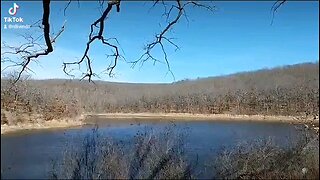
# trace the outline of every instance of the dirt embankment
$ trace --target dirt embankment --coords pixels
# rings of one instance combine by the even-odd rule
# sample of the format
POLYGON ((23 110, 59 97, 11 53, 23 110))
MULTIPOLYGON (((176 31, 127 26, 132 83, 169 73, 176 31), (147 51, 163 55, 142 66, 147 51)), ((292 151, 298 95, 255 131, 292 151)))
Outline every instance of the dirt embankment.
POLYGON ((178 120, 238 120, 259 121, 268 121, 289 122, 298 122, 302 123, 305 121, 310 121, 310 119, 302 119, 301 117, 291 116, 274 116, 252 115, 242 115, 220 114, 200 114, 180 113, 105 113, 101 114, 83 114, 87 117, 97 117, 109 119, 112 118, 118 119, 135 118, 154 118, 178 120))
POLYGON ((37 121, 32 122, 28 122, 18 123, 13 125, 3 124, 1 126, 1 134, 10 133, 8 132, 13 132, 21 130, 41 129, 46 129, 50 128, 54 129, 55 128, 66 128, 80 126, 84 125, 84 122, 85 116, 83 115, 80 116, 72 118, 54 119, 49 121, 41 120, 42 119, 37 119, 37 121))
POLYGON ((59 128, 65 128, 83 125, 91 121, 89 120, 96 118, 117 121, 115 120, 132 119, 153 119, 151 118, 167 121, 177 120, 178 121, 203 121, 201 120, 210 121, 242 121, 277 122, 299 124, 305 124, 307 127, 315 129, 317 132, 319 129, 319 118, 315 119, 311 118, 307 118, 292 116, 274 116, 252 115, 241 115, 219 114, 199 114, 177 113, 107 113, 103 114, 83 114, 75 118, 66 118, 57 120, 43 121, 39 120, 34 122, 22 123, 18 123, 15 125, 6 125, 8 124, 1 125, 1 134, 20 130, 33 129, 59 128))

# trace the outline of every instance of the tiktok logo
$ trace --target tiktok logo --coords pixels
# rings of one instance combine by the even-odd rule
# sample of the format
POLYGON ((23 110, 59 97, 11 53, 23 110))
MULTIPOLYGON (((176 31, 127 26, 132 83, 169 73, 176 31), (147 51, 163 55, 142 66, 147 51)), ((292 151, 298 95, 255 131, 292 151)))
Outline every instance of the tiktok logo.
POLYGON ((17 3, 13 3, 13 6, 9 8, 8 13, 12 16, 4 17, 3 18, 5 24, 3 24, 3 29, 28 29, 32 26, 28 24, 23 24, 24 22, 24 18, 22 17, 17 17, 16 15, 19 8, 20 8, 18 4, 17 6, 17 3))
POLYGON ((8 9, 9 14, 13 16, 16 15, 17 11, 19 7, 16 3, 13 3, 13 7, 9 8, 9 11, 8 9))

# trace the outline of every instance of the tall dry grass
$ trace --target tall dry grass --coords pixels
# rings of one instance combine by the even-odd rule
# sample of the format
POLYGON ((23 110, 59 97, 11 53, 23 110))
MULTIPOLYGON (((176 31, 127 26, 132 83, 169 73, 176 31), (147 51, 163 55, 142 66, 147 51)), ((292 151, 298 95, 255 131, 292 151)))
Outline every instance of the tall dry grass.
POLYGON ((103 138, 95 128, 90 135, 85 137, 81 145, 69 147, 65 150, 63 162, 54 162, 52 172, 50 173, 50 177, 56 179, 128 179, 189 179, 193 178, 193 163, 187 160, 185 153, 184 137, 183 133, 177 133, 171 128, 167 127, 163 132, 152 132, 148 131, 142 132, 138 132, 134 137, 130 145, 108 138, 103 138))
MULTIPOLYGON (((63 178, 72 179, 197 179, 203 170, 198 168, 199 162, 193 161, 194 157, 186 154, 186 148, 185 144, 187 135, 173 130, 175 126, 171 126, 161 131, 156 133, 148 131, 137 133, 133 139, 131 144, 104 137, 95 128, 89 137, 88 135, 80 146, 68 147, 66 151, 62 162, 56 162, 52 171, 50 177, 57 179, 63 178)), ((212 169, 210 176, 214 179, 319 179, 319 136, 304 130, 301 134, 299 141, 289 141, 288 146, 282 147, 278 146, 272 138, 264 139, 257 139, 253 141, 241 142, 235 147, 224 149, 217 155, 209 155, 203 163, 211 165, 207 166, 212 169)))
POLYGON ((216 173, 215 178, 224 179, 319 179, 319 136, 312 131, 308 130, 302 130, 301 135, 297 141, 289 141, 287 147, 281 147, 275 143, 274 139, 270 138, 266 139, 258 139, 251 141, 239 143, 237 146, 227 149, 221 151, 219 155, 215 158, 213 167, 216 173))

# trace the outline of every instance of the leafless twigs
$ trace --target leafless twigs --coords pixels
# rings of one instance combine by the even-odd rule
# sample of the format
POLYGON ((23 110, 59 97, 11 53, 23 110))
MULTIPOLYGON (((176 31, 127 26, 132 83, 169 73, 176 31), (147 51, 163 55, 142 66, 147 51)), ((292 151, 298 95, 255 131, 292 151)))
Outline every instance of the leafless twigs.
MULTIPOLYGON (((11 63, 6 67, 2 71, 10 67, 22 67, 15 81, 16 83, 20 78, 24 71, 32 71, 28 66, 32 61, 36 61, 38 57, 47 55, 52 52, 53 52, 53 48, 52 44, 55 43, 57 38, 61 35, 65 27, 65 23, 59 32, 52 38, 50 38, 50 26, 49 22, 50 8, 50 0, 43 0, 43 10, 42 27, 40 27, 43 31, 44 41, 45 39, 46 48, 38 42, 40 40, 41 36, 35 38, 30 35, 22 35, 27 42, 17 47, 10 46, 6 44, 3 44, 3 48, 10 50, 1 54, 1 63, 11 63), (16 55, 20 56, 19 61, 15 61, 5 55, 16 55)), ((38 23, 36 22, 34 25, 38 23)))

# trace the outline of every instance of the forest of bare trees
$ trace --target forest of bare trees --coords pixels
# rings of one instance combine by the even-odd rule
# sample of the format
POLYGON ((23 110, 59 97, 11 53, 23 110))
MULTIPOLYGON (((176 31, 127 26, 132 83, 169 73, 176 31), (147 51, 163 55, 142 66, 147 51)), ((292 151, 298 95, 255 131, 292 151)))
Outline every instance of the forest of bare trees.
MULTIPOLYGON (((217 114, 224 113, 228 114, 259 115, 281 115, 304 116, 315 118, 319 112, 319 64, 316 62, 281 67, 273 69, 265 69, 252 72, 239 73, 226 76, 179 81, 171 84, 143 84, 117 83, 97 81, 93 84, 86 81, 70 80, 32 80, 22 79, 13 86, 14 74, 2 78, 1 85, 1 113, 4 117, 4 112, 9 112, 17 114, 40 114, 47 120, 55 118, 67 116, 71 117, 83 113, 147 112, 176 113, 190 113, 217 114)), ((6 118, 1 118, 2 123, 8 123, 6 118)))

